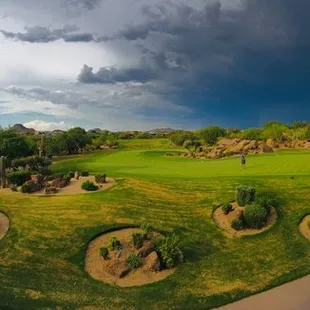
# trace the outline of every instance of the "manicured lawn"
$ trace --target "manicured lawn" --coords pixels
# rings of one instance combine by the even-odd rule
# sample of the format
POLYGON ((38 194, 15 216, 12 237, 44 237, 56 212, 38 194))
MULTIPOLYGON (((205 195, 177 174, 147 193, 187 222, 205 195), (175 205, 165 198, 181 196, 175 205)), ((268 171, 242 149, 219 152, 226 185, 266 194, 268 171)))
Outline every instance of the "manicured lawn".
POLYGON ((111 309, 206 309, 221 305, 310 273, 310 243, 299 234, 297 226, 302 217, 310 211, 310 151, 284 151, 279 153, 249 157, 247 169, 241 170, 238 158, 213 161, 203 161, 165 156, 164 148, 171 152, 171 146, 136 148, 137 142, 131 151, 129 141, 125 150, 98 153, 59 160, 52 166, 55 171, 88 170, 93 173, 107 172, 108 176, 121 178, 115 187, 105 192, 77 196, 43 197, 26 196, 16 193, 0 193, 0 210, 8 214, 11 220, 11 231, 0 243, 0 309, 56 309, 111 309), (84 255, 88 242, 99 233, 113 228, 139 224, 146 221, 162 232, 175 231, 181 236, 186 262, 170 277, 164 281, 141 287, 122 289, 93 280, 83 271, 84 255), (234 198, 234 188, 240 184, 254 184, 258 190, 271 190, 281 198, 280 219, 272 229, 260 235, 238 239, 227 238, 216 226, 212 219, 212 205, 234 198))

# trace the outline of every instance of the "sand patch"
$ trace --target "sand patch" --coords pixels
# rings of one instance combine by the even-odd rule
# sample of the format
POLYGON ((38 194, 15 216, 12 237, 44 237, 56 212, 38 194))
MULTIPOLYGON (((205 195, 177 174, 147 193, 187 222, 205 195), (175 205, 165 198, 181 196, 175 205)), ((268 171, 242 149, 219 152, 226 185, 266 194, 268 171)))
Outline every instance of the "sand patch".
POLYGON ((309 240, 310 240, 310 229, 308 225, 308 224, 310 221, 310 215, 307 215, 302 221, 299 226, 299 230, 302 235, 309 240))
MULTIPOLYGON (((79 180, 72 178, 68 186, 65 187, 58 190, 57 194, 52 194, 57 196, 60 195, 73 195, 89 193, 94 193, 106 190, 106 189, 110 188, 115 184, 115 180, 112 178, 107 178, 106 183, 102 184, 97 184, 94 176, 90 176, 86 177, 80 177, 79 180), (96 191, 92 192, 86 191, 81 188, 82 184, 88 180, 96 184, 100 188, 96 191)), ((45 189, 41 189, 43 190, 30 194, 33 195, 46 195, 45 193, 45 189)))
POLYGON ((142 269, 143 267, 130 271, 127 275, 122 278, 118 278, 106 272, 110 260, 104 260, 100 253, 100 247, 107 247, 108 242, 111 237, 115 237, 121 242, 122 248, 120 259, 126 259, 129 253, 136 251, 131 242, 133 233, 143 233, 143 230, 136 228, 129 228, 107 233, 100 236, 90 243, 86 253, 85 266, 85 271, 89 273, 94 279, 107 283, 114 284, 123 287, 139 286, 159 281, 167 277, 175 272, 176 268, 166 269, 156 272, 142 269))
POLYGON ((0 212, 0 240, 6 235, 9 229, 9 219, 5 214, 0 212))
POLYGON ((240 237, 248 235, 254 235, 259 234, 271 228, 278 218, 278 215, 276 210, 273 206, 270 213, 270 214, 267 220, 266 226, 261 229, 243 229, 239 231, 236 230, 231 227, 231 220, 235 217, 235 213, 239 211, 240 210, 244 210, 244 208, 237 205, 239 204, 235 203, 232 203, 234 210, 227 215, 224 214, 220 207, 215 210, 213 214, 213 218, 216 224, 222 229, 223 229, 227 236, 240 237))

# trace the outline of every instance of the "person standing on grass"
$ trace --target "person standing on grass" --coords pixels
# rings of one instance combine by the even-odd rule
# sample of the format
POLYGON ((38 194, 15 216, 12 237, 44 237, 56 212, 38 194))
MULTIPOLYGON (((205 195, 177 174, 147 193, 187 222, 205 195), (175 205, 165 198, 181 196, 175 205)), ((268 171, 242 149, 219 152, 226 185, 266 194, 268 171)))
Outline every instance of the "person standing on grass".
POLYGON ((246 166, 246 157, 244 153, 242 153, 240 158, 241 160, 241 164, 244 169, 246 166))

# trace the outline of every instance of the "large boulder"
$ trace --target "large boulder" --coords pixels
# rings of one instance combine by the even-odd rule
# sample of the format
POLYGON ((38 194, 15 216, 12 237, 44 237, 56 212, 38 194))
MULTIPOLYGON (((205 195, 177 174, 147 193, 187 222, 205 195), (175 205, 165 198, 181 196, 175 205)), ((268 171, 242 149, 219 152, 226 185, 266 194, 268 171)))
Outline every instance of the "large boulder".
POLYGON ((58 191, 56 187, 52 186, 45 188, 45 194, 49 195, 50 194, 56 194, 58 191))
POLYGON ((257 149, 258 147, 258 141, 254 140, 252 140, 246 145, 245 145, 243 150, 246 152, 252 151, 257 149))
POLYGON ((160 259, 156 251, 153 251, 147 256, 145 260, 143 269, 145 270, 152 271, 158 271, 162 268, 161 267, 160 259))
POLYGON ((274 152, 273 148, 270 146, 266 144, 265 144, 263 145, 262 146, 262 152, 266 153, 270 153, 274 152))
POLYGON ((112 259, 108 262, 106 270, 107 273, 118 278, 122 278, 127 275, 130 271, 130 270, 125 261, 115 258, 113 259, 112 259))
POLYGON ((60 177, 56 177, 56 178, 52 180, 51 185, 55 187, 59 187, 59 184, 62 182, 63 178, 62 176, 58 176, 60 177))
POLYGON ((243 140, 241 141, 236 145, 230 148, 230 149, 233 153, 238 154, 244 151, 244 148, 252 141, 250 140, 243 140))
POLYGON ((154 245, 153 241, 150 240, 148 241, 139 249, 137 255, 139 256, 137 257, 144 258, 148 256, 148 255, 154 251, 155 251, 155 243, 154 245))

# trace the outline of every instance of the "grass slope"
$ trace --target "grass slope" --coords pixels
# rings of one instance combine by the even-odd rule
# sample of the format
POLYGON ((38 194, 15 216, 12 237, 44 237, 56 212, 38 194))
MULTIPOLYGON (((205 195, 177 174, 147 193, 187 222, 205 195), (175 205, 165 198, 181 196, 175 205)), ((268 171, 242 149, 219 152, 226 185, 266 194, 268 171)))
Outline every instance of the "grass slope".
POLYGON ((126 177, 113 188, 105 192, 88 195, 53 197, 37 197, 1 192, 0 209, 9 215, 12 225, 8 235, 0 242, 0 309, 98 309, 207 309, 224 304, 310 273, 310 243, 299 234, 297 225, 302 217, 310 211, 309 199, 310 195, 310 153, 301 151, 280 152, 275 154, 250 157, 247 170, 240 170, 238 159, 231 159, 215 161, 198 161, 164 156, 162 151, 136 149, 81 156, 58 161, 53 168, 57 171, 80 169, 88 169, 93 172, 107 172, 109 176, 126 177), (145 221, 163 232, 175 231, 181 236, 186 260, 184 264, 174 275, 163 281, 148 286, 122 289, 93 280, 83 271, 84 255, 88 242, 95 236, 103 231, 130 225, 136 225, 145 221), (279 221, 271 230, 257 236, 235 239, 226 238, 212 220, 212 205, 234 198, 234 188, 240 184, 253 184, 261 190, 272 189, 282 198, 279 221), (295 179, 290 179, 289 175, 296 175, 295 179))

